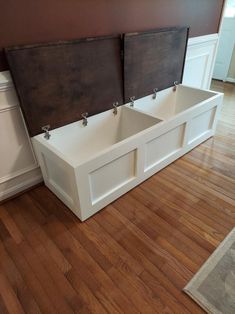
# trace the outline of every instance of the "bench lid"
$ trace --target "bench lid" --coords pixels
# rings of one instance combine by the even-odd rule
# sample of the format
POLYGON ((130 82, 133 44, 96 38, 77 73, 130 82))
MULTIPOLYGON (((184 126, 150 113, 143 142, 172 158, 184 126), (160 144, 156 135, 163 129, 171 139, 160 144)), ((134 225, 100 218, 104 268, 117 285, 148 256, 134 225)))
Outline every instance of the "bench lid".
POLYGON ((111 36, 81 39, 80 40, 14 47, 7 48, 6 53, 13 79, 19 98, 21 107, 30 136, 34 136, 43 132, 41 128, 49 124, 51 130, 82 119, 82 114, 86 113, 90 116, 113 108, 113 104, 117 102, 121 105, 125 102, 129 102, 130 97, 140 98, 153 93, 154 88, 160 90, 173 86, 175 81, 181 82, 183 73, 188 36, 188 27, 177 27, 154 30, 140 33, 130 33, 123 36, 111 36), (122 57, 124 54, 124 63, 122 57))
POLYGON ((185 59, 188 38, 189 28, 187 27, 176 27, 172 28, 166 28, 145 32, 124 34, 124 96, 125 102, 129 102, 131 97, 140 98, 154 93, 154 90, 162 90, 174 86, 174 82, 182 83, 182 81, 185 59))
POLYGON ((13 79, 20 101, 21 108, 23 113, 30 136, 34 136, 43 132, 42 127, 49 124, 51 129, 57 128, 78 120, 82 119, 82 114, 87 112, 88 116, 96 114, 112 108, 114 103, 119 101, 119 105, 123 104, 123 87, 121 49, 121 36, 110 36, 108 37, 100 37, 71 41, 34 45, 7 48, 6 53, 13 79))

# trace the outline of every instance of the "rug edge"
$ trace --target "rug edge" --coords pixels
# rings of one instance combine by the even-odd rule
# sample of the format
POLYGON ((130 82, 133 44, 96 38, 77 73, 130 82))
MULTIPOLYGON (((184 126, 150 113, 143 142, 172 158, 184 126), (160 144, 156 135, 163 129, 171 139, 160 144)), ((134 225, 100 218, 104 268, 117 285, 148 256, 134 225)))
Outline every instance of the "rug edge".
POLYGON ((213 314, 207 307, 206 305, 201 302, 200 301, 200 300, 195 297, 190 291, 185 288, 183 288, 182 291, 186 294, 195 302, 204 310, 208 313, 213 314))
POLYGON ((208 258, 201 266, 198 270, 193 276, 183 289, 188 289, 194 285, 195 285, 195 281, 199 279, 197 278, 203 275, 205 270, 211 263, 212 259, 222 254, 217 255, 222 246, 222 248, 226 246, 229 246, 233 236, 235 237, 235 226, 227 235, 217 247, 214 251, 208 258), (228 242, 228 243, 225 242, 229 241, 228 242))
POLYGON ((186 294, 193 300, 203 309, 208 313, 210 313, 217 314, 222 313, 215 308, 201 295, 202 300, 200 301, 198 298, 197 288, 201 283, 200 276, 202 280, 202 278, 206 269, 207 268, 212 265, 211 264, 214 257, 215 258, 219 256, 223 255, 227 252, 223 252, 219 254, 218 253, 221 248, 225 248, 231 245, 231 242, 234 240, 233 237, 235 238, 235 226, 226 236, 214 251, 193 276, 190 280, 185 286, 182 290, 185 294, 186 294), (194 283, 198 280, 198 284, 194 283), (213 308, 213 313, 212 311, 210 308, 213 308))

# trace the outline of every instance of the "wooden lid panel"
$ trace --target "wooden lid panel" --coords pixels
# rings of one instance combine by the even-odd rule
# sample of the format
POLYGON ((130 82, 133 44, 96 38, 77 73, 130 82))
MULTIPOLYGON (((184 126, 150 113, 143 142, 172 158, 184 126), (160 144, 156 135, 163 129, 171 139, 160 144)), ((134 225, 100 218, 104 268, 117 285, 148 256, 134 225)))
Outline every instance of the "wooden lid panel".
POLYGON ((174 85, 174 81, 182 82, 185 58, 188 36, 188 27, 180 27, 178 28, 171 28, 163 29, 141 33, 132 33, 124 35, 124 94, 125 102, 128 102, 133 95, 136 98, 140 98, 153 93, 154 89, 162 90, 174 85))
POLYGON ((112 108, 112 103, 117 102, 123 105, 123 85, 121 51, 121 39, 118 35, 114 37, 106 37, 66 42, 53 43, 45 45, 40 45, 8 48, 6 52, 12 75, 20 100, 22 111, 31 137, 43 132, 40 127, 49 124, 53 129, 81 119, 82 113, 88 112, 88 116, 96 114, 112 108))

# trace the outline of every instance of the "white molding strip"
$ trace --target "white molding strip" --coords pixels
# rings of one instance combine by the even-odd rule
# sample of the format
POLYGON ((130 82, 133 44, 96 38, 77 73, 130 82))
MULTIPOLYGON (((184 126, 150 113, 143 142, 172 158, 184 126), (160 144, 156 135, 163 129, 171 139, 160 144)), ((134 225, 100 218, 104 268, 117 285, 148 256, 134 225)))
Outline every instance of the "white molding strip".
MULTIPOLYGON (((17 184, 12 184, 14 185, 9 188, 5 189, 2 192, 0 188, 0 201, 2 201, 11 197, 12 197, 17 194, 24 191, 29 188, 36 185, 37 184, 41 183, 43 181, 42 176, 40 173, 39 175, 35 175, 28 179, 24 180, 21 182, 17 184)), ((1 189, 1 184, 0 187, 1 189)))
MULTIPOLYGON (((0 113, 1 113, 12 110, 17 109, 19 108, 18 104, 16 105, 3 108, 0 108, 0 113)), ((9 87, 8 89, 10 89, 9 87)))
POLYGON ((0 184, 11 180, 22 175, 32 171, 33 170, 38 169, 39 167, 39 166, 35 161, 35 164, 29 166, 22 169, 9 174, 6 176, 0 178, 0 184))
POLYGON ((227 76, 226 81, 231 83, 235 83, 235 78, 228 77, 227 76))
POLYGON ((214 42, 218 41, 219 35, 216 33, 214 34, 205 35, 191 38, 189 38, 188 42, 188 46, 192 46, 201 44, 206 45, 210 42, 214 42))
POLYGON ((9 71, 4 71, 0 72, 0 91, 5 91, 10 89, 13 88, 13 82, 9 71))

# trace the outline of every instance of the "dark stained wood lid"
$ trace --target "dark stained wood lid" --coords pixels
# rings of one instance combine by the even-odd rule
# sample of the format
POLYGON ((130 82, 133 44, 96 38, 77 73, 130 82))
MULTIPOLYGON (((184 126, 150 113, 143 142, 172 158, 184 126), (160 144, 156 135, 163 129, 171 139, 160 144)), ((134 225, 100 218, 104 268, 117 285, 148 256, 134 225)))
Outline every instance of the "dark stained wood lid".
POLYGON ((82 113, 88 112, 88 116, 93 115, 112 108, 113 102, 119 102, 119 105, 123 104, 123 85, 121 51, 121 36, 112 36, 110 37, 99 37, 74 41, 7 48, 6 53, 8 61, 15 85, 16 89, 18 93, 22 110, 30 136, 34 136, 42 132, 41 128, 45 125, 49 124, 51 129, 56 128, 81 119, 82 113))
POLYGON ((129 102, 130 97, 140 98, 152 93, 155 88, 162 90, 174 85, 174 81, 181 83, 183 74, 189 29, 186 27, 176 27, 174 28, 169 28, 140 33, 132 33, 124 35, 124 96, 125 102, 129 102))

